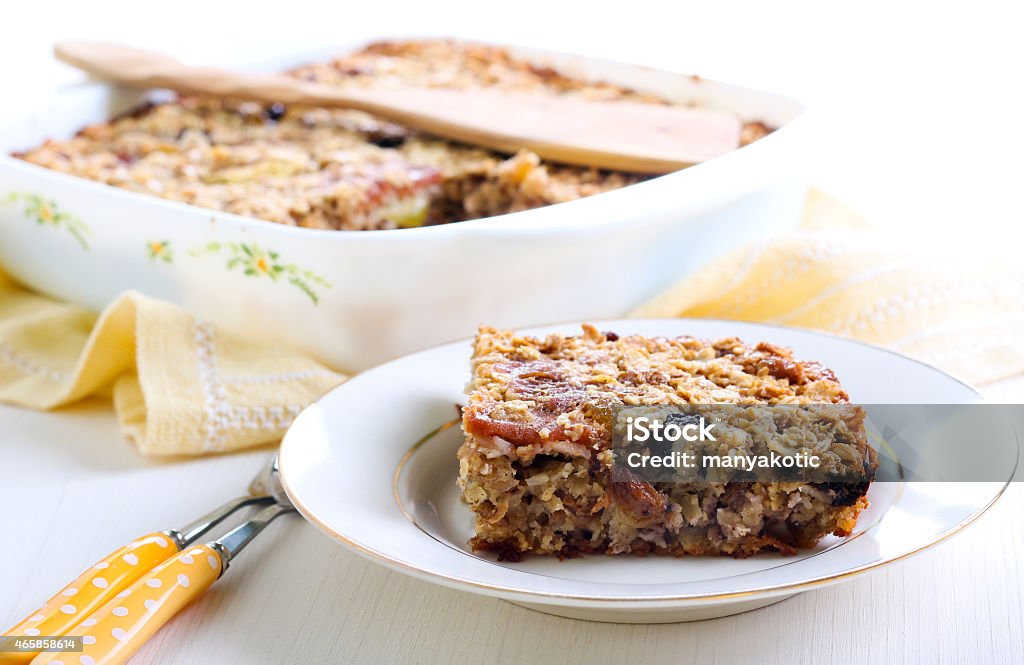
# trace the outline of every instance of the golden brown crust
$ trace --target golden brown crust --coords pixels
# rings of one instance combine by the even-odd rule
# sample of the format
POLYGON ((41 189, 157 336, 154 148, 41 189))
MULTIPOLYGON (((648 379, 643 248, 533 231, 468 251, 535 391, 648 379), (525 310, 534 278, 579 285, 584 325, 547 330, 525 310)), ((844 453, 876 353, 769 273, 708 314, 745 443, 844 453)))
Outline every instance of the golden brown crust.
POLYGON ((587 444, 608 434, 597 412, 606 405, 650 405, 708 403, 846 403, 849 398, 832 372, 813 362, 798 362, 788 349, 764 343, 752 346, 732 337, 709 342, 690 337, 666 338, 621 337, 585 326, 582 336, 550 335, 542 340, 482 326, 476 339, 473 358, 473 376, 468 404, 463 411, 465 429, 470 434, 495 435, 514 442, 533 443, 543 440, 566 440, 587 444))

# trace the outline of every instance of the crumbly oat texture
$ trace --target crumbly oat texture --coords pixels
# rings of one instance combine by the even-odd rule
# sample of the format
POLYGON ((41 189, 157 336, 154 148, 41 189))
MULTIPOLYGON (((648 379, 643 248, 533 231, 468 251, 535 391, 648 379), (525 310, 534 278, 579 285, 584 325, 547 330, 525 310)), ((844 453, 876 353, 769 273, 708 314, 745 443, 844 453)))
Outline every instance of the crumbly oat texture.
MULTIPOLYGON (((767 549, 790 554, 815 545, 825 534, 849 535, 866 504, 867 483, 747 482, 650 483, 615 466, 607 410, 608 405, 771 404, 848 404, 849 398, 832 372, 816 363, 796 361, 788 350, 765 342, 752 346, 735 338, 704 341, 688 337, 668 338, 621 337, 585 326, 581 336, 553 335, 540 339, 484 327, 476 338, 463 422, 466 438, 458 453, 462 496, 477 516, 473 549, 494 552, 502 559, 515 560, 528 553, 569 557, 583 554, 750 555, 767 549)), ((848 448, 844 454, 873 472, 877 463, 854 414, 848 448)))
MULTIPOLYGON (((320 229, 367 230, 421 226, 485 217, 572 200, 639 182, 646 176, 543 163, 536 154, 526 151, 510 156, 426 136, 359 111, 273 105, 185 96, 174 102, 159 104, 113 120, 88 127, 69 140, 52 140, 19 156, 40 166, 172 200, 295 226, 320 229)), ((467 89, 488 87, 662 103, 657 97, 604 83, 583 81, 516 59, 503 48, 438 40, 378 43, 332 61, 300 67, 288 73, 303 79, 342 86, 400 87, 409 84, 467 89)), ((759 122, 745 124, 740 141, 748 144, 771 130, 759 122)))

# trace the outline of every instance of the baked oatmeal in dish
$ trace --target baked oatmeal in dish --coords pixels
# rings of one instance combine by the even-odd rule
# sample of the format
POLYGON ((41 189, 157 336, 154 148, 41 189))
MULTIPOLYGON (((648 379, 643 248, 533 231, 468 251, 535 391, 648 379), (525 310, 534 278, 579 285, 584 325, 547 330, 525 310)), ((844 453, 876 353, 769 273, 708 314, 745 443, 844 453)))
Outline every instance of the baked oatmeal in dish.
MULTIPOLYGON (((735 338, 705 341, 688 337, 670 338, 621 337, 584 325, 582 335, 538 338, 483 327, 475 341, 467 403, 462 412, 465 440, 459 450, 459 482, 464 499, 475 514, 474 550, 494 552, 501 559, 516 560, 528 553, 569 557, 585 554, 729 555, 743 557, 763 551, 790 553, 813 546, 827 534, 850 535, 867 503, 866 494, 878 462, 866 440, 863 409, 852 404, 833 372, 814 362, 797 361, 788 350, 764 342, 753 346, 735 338), (699 404, 752 406, 779 405, 835 409, 842 417, 823 428, 836 443, 839 462, 860 469, 862 482, 760 481, 708 479, 691 482, 651 482, 616 463, 610 411, 617 407, 699 404)), ((812 419, 798 426, 821 427, 812 419)))
MULTIPOLYGON (((300 107, 184 96, 84 129, 69 140, 55 140, 16 156, 40 166, 118 187, 207 208, 295 226, 320 229, 363 230, 403 228, 480 218, 568 201, 637 183, 648 176, 545 163, 529 151, 508 155, 434 138, 359 111, 300 107)), ((467 89, 487 87, 584 97, 667 103, 657 97, 600 82, 586 82, 515 58, 502 48, 437 40, 377 43, 332 61, 300 67, 287 73, 293 76, 326 84, 385 87, 434 86, 467 89)), ((743 128, 741 144, 751 143, 771 130, 759 122, 749 122, 743 128)))

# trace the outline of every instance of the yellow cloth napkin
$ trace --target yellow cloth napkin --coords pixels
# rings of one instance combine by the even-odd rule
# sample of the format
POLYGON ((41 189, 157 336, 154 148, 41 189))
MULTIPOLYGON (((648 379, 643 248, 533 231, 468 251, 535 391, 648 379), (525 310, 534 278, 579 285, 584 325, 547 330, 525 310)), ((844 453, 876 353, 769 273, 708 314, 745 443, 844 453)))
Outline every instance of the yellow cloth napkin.
POLYGON ((131 292, 122 295, 99 315, 28 292, 0 272, 0 400, 37 409, 50 409, 112 387, 115 408, 124 433, 143 453, 159 455, 191 455, 230 451, 276 441, 302 408, 346 378, 293 351, 253 344, 226 334, 175 306, 131 292))
POLYGON ((818 329, 885 346, 930 363, 971 383, 982 383, 1024 373, 1024 271, 1017 250, 1000 246, 998 238, 973 238, 966 232, 953 239, 890 234, 870 227, 860 217, 816 189, 809 190, 802 229, 739 250, 717 260, 632 312, 634 316, 724 318, 776 323, 818 329))
MULTIPOLYGON (((237 450, 278 440, 300 409, 346 378, 295 352, 248 342, 226 334, 176 306, 129 291, 112 303, 99 315, 28 292, 0 272, 0 401, 46 410, 112 388, 115 408, 125 435, 146 455, 192 455, 237 450)), ((923 248, 915 255, 828 197, 811 190, 802 231, 744 248, 716 261, 632 313, 638 316, 693 316, 768 321, 822 329, 885 345, 929 361, 970 381, 983 382, 1024 372, 1024 271, 1014 259, 967 253, 960 248, 923 248)))

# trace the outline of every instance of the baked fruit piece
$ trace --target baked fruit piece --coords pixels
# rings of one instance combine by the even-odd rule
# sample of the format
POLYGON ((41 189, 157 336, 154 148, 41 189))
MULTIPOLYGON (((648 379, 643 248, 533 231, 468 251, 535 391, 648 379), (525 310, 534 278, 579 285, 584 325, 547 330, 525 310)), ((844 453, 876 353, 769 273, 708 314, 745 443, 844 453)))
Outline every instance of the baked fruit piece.
MULTIPOLYGON (((572 556, 587 554, 750 555, 767 549, 787 553, 814 546, 826 534, 849 535, 866 505, 869 482, 848 483, 772 482, 649 482, 614 464, 608 407, 685 404, 846 404, 850 400, 833 373, 816 362, 797 362, 788 350, 764 342, 753 347, 733 337, 707 342, 689 337, 667 338, 622 337, 584 325, 582 336, 552 335, 542 339, 481 327, 475 342, 467 403, 462 412, 465 441, 458 451, 459 481, 466 502, 476 514, 473 550, 495 552, 500 559, 516 560, 526 553, 572 556)), ((863 412, 850 404, 849 411, 860 412, 845 452, 871 474, 878 464, 863 432, 863 412)))

